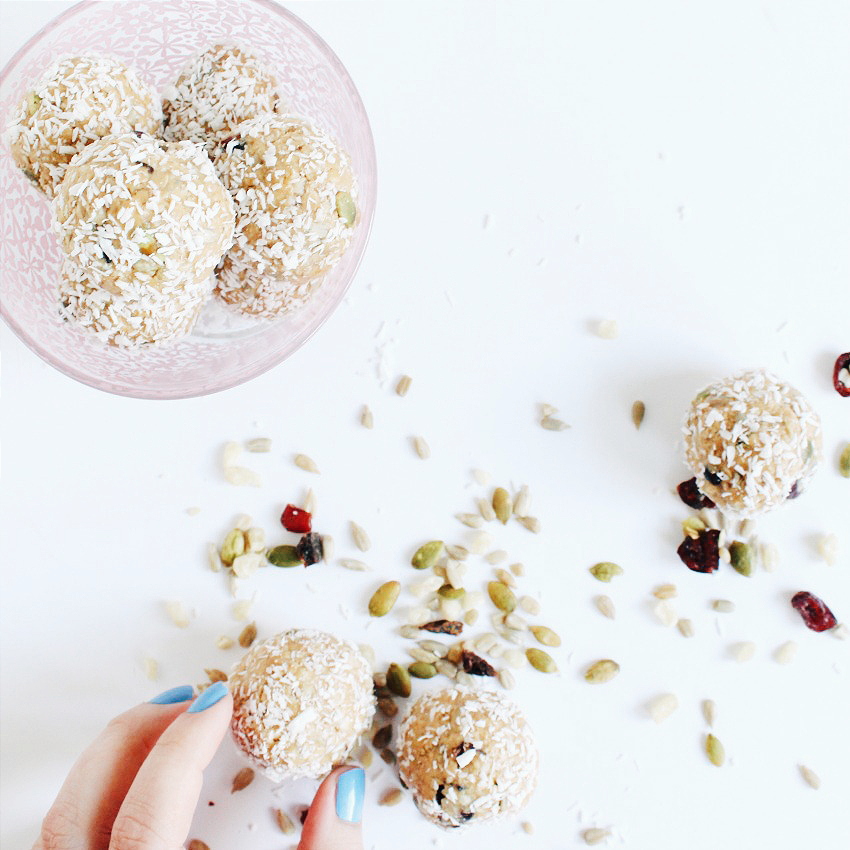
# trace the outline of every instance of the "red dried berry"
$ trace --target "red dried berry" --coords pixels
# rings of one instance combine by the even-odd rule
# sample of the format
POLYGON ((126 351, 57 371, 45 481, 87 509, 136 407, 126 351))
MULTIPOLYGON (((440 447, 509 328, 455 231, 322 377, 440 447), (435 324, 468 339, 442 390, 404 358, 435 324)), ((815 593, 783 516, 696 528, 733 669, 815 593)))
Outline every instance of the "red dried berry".
POLYGON ((303 534, 310 533, 312 526, 312 514, 291 504, 287 504, 281 516, 280 522, 287 531, 303 534))
POLYGON ((712 500, 703 494, 698 488, 695 477, 678 484, 677 491, 679 496, 685 504, 695 510, 703 508, 714 508, 715 504, 712 500))
POLYGON ((702 573, 711 573, 718 569, 719 563, 719 538, 720 532, 717 528, 700 531, 697 538, 686 537, 677 549, 677 553, 685 565, 691 570, 702 573))
POLYGON ((846 369, 850 372, 850 352, 846 352, 838 356, 835 363, 833 375, 833 383, 836 390, 842 397, 850 397, 850 383, 846 383, 842 381, 841 376, 842 371, 846 369))
POLYGON ((791 598, 791 604, 800 614, 805 624, 808 628, 817 632, 825 631, 836 626, 837 620, 831 611, 821 599, 806 591, 800 591, 791 598))

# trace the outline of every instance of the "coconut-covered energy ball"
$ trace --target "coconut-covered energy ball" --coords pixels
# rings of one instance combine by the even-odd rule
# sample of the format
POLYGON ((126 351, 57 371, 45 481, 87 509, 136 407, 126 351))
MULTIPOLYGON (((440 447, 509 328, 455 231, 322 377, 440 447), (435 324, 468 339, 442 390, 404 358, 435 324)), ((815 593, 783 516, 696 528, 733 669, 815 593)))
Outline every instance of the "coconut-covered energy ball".
POLYGON ((684 427, 686 462, 695 474, 700 491, 714 501, 721 510, 745 516, 754 516, 768 511, 801 493, 821 459, 822 445, 820 418, 797 390, 766 371, 754 369, 714 383, 698 394, 691 405, 684 427))
POLYGON ((294 116, 264 116, 238 126, 231 138, 218 145, 211 154, 219 176, 232 195, 236 206, 237 224, 235 241, 218 271, 217 296, 243 314, 272 318, 302 306, 349 245, 355 224, 357 192, 349 157, 325 132, 294 116))
POLYGON ((232 242, 234 223, 233 204, 202 150, 189 142, 167 143, 149 136, 109 136, 91 143, 71 162, 54 202, 54 225, 64 255, 60 291, 64 315, 111 344, 130 346, 171 339, 188 333, 212 288, 212 271, 232 242))
POLYGON ((108 135, 138 132, 156 134, 162 126, 162 114, 158 94, 132 70, 116 59, 108 57, 85 56, 64 59, 52 66, 25 96, 6 132, 14 161, 48 197, 53 198, 71 159, 91 142, 108 135))
POLYGON ((175 83, 164 92, 162 105, 165 118, 164 138, 171 141, 187 140, 202 144, 209 150, 217 138, 229 134, 238 124, 260 115, 281 111, 281 98, 277 79, 269 67, 243 46, 218 44, 198 55, 186 65, 175 83))
POLYGON ((507 698, 495 692, 451 688, 422 695, 414 704, 401 724, 398 756, 399 776, 412 793, 415 803, 425 817, 443 827, 454 828, 470 823, 489 821, 504 815, 518 812, 527 802, 536 786, 538 767, 538 753, 528 724, 519 709, 507 698))
POLYGON ((327 633, 311 630, 288 630, 253 646, 236 666, 228 681, 235 701, 231 727, 234 739, 252 763, 268 777, 276 781, 292 778, 322 776, 343 759, 370 725, 375 707, 372 676, 368 662, 355 645, 327 633))

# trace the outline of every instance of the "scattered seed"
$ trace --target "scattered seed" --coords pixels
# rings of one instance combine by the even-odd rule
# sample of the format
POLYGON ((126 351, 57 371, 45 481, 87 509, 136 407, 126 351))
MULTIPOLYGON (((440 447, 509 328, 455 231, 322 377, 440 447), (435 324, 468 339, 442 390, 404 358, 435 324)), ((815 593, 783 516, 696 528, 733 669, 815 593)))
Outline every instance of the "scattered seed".
MULTIPOLYGON (((519 604, 523 611, 533 616, 536 616, 540 614, 541 608, 540 603, 531 596, 525 595, 519 598, 519 604)), ((503 577, 502 581, 507 584, 507 582, 505 582, 503 577)))
POLYGON ((645 417, 646 407, 643 401, 638 400, 633 403, 631 410, 631 416, 633 424, 639 429, 645 417))
POLYGON ((393 731, 393 727, 390 723, 379 728, 375 733, 372 739, 372 744, 375 749, 380 750, 386 748, 391 742, 393 731))
POLYGON ((475 529, 480 528, 483 522, 483 518, 479 514, 467 513, 459 513, 455 515, 459 521, 468 527, 475 529))
POLYGON ((283 544, 269 549, 266 554, 266 558, 271 565, 278 567, 285 568, 301 566, 302 562, 295 546, 287 544, 283 544))
POLYGON ((389 765, 394 765, 397 760, 394 752, 389 748, 383 748, 379 754, 382 760, 389 765))
POLYGON ((226 468, 225 473, 225 478, 228 483, 237 486, 249 486, 260 487, 262 484, 262 480, 258 473, 245 467, 234 465, 226 468))
POLYGON ((824 560, 828 565, 833 566, 837 562, 838 544, 838 537, 834 534, 828 534, 823 536, 818 540, 817 547, 817 552, 824 560))
MULTIPOLYGON (((485 559, 489 564, 493 565, 504 562, 508 558, 508 553, 504 550, 495 550, 486 555, 485 559)), ((514 580, 512 576, 510 580, 514 580)))
POLYGON ((321 535, 322 557, 325 562, 328 563, 332 560, 334 552, 334 541, 332 535, 321 535))
POLYGON ((305 471, 317 474, 319 473, 319 469, 313 460, 309 456, 302 454, 296 454, 294 457, 294 462, 297 467, 305 471))
POLYGON ((254 453, 267 453, 271 451, 272 445, 271 439, 266 437, 258 437, 249 439, 245 443, 245 447, 247 451, 254 453))
POLYGON ((393 806, 398 804, 404 799, 404 792, 400 789, 391 789, 383 793, 378 800, 378 804, 384 806, 393 806))
POLYGON ((190 615, 185 605, 182 601, 174 600, 165 602, 166 611, 174 625, 180 628, 188 628, 190 621, 190 615))
POLYGON ((371 570, 371 567, 363 561, 356 559, 342 558, 338 560, 338 564, 342 567, 349 570, 363 572, 371 570))
POLYGON ((610 619, 615 619, 616 613, 615 607, 613 601, 606 595, 598 595, 594 600, 597 609, 606 617, 610 619))
POLYGON ((398 598, 401 587, 399 581, 388 581, 380 586, 373 594, 368 604, 369 614, 374 617, 383 617, 392 609, 398 598))
POLYGON ((515 678, 512 673, 506 669, 502 669, 498 674, 498 680, 504 689, 509 690, 515 689, 516 684, 515 678))
POLYGON ((360 749, 357 759, 363 767, 367 769, 370 768, 373 763, 373 751, 364 745, 360 749))
POLYGON ((737 662, 742 663, 749 661, 754 657, 756 649, 755 643, 750 641, 735 643, 731 649, 732 656, 737 662))
POLYGON ((778 647, 775 651, 773 656, 776 662, 782 664, 789 664, 795 657, 799 648, 794 641, 787 641, 778 647))
POLYGON ((820 788, 821 784, 821 781, 818 775, 811 769, 804 765, 800 764, 798 768, 803 779, 810 787, 816 790, 820 788))
POLYGON ((667 627, 675 625, 678 620, 677 614, 670 601, 665 599, 660 599, 653 607, 653 612, 655 616, 661 624, 667 627))
POLYGON ((464 615, 464 621, 468 626, 473 626, 477 623, 479 616, 479 611, 473 608, 466 611, 464 615))
POLYGON ((669 717, 679 706, 679 701, 675 694, 670 693, 666 693, 653 698, 647 705, 647 710, 654 721, 659 724, 669 717))
POLYGON ((396 386, 396 392, 398 396, 403 397, 407 394, 411 385, 412 381, 411 377, 407 375, 402 375, 399 380, 396 386))
POLYGON ((499 581, 492 581, 488 583, 488 593, 493 604, 502 611, 509 613, 515 610, 517 603, 516 597, 511 588, 499 581))
POLYGON ((688 537, 692 539, 698 539, 699 533, 706 530, 706 525, 702 519, 699 516, 695 515, 689 517, 682 521, 681 526, 683 533, 688 537))
POLYGON ((486 486, 490 483, 491 477, 486 471, 479 468, 473 468, 472 473, 473 479, 481 486, 486 486))
POLYGON ((838 464, 839 471, 842 476, 846 478, 850 478, 850 443, 848 443, 841 452, 838 464))
POLYGON ((234 643, 233 639, 227 636, 220 636, 216 641, 217 648, 224 650, 228 650, 234 646, 234 643))
POLYGON ((734 541, 728 547, 731 565, 736 571, 745 576, 751 576, 753 565, 753 552, 752 548, 749 544, 739 541, 734 541))
POLYGON ((397 715, 399 710, 398 706, 391 697, 379 697, 377 700, 377 708, 383 715, 389 718, 393 718, 397 715))
POLYGON ((456 665, 446 659, 439 659, 434 665, 438 673, 452 679, 454 679, 458 671, 456 665))
POLYGON ((247 620, 253 604, 253 599, 242 599, 236 601, 233 605, 232 613, 235 620, 242 622, 247 620))
POLYGON ((550 647, 557 647, 561 646, 561 638, 553 629, 539 625, 531 625, 530 630, 540 644, 550 647))
POLYGON ((600 562, 589 568, 591 574, 600 581, 609 582, 615 577, 623 574, 623 569, 618 565, 612 562, 600 562))
POLYGON ((257 637, 257 630, 256 623, 252 622, 244 627, 238 638, 239 645, 243 648, 249 648, 257 637))
POLYGON ((410 676, 407 670, 397 663, 391 663, 386 674, 386 687, 395 695, 405 698, 409 697, 411 692, 411 685, 410 676))
POLYGON ((612 319, 608 319, 598 321, 595 328, 597 336, 603 339, 609 340, 617 337, 619 333, 619 329, 617 321, 612 319))
POLYGON ((289 835, 295 833, 296 829, 294 822, 289 817, 282 809, 275 809, 275 817, 276 823, 282 833, 289 835))
POLYGON ((694 636, 694 629, 692 621, 686 618, 683 618, 678 620, 676 624, 677 628, 683 637, 689 638, 694 636))
POLYGON ((146 678, 152 681, 156 681, 159 676, 159 664, 154 658, 147 657, 142 660, 142 665, 146 678))
POLYGON ((489 522, 496 519, 496 515, 491 503, 489 500, 482 498, 477 502, 482 519, 489 522))
POLYGON ((364 405, 361 412, 360 419, 360 424, 365 428, 372 429, 374 424, 374 419, 373 414, 368 405, 364 405))
POLYGON ((492 677, 496 675, 496 671, 488 662, 470 650, 464 649, 461 652, 460 663, 464 673, 471 675, 492 677))
POLYGON ((723 765, 725 761, 725 749, 720 741, 711 733, 707 733, 705 740, 705 751, 710 762, 714 765, 719 767, 723 765))
POLYGON ((534 833, 534 828, 532 823, 527 821, 523 821, 520 825, 522 829, 526 834, 530 835, 534 833))
POLYGON ((535 648, 528 648, 525 653, 528 661, 536 670, 545 673, 557 673, 558 669, 555 661, 546 651, 535 648))
POLYGON ((716 703, 710 699, 706 699, 702 701, 702 710, 704 718, 709 727, 714 727, 716 719, 716 703))
POLYGON ((192 839, 187 846, 187 850, 210 850, 209 846, 204 842, 198 839, 192 839))
POLYGON ((603 659, 592 664, 587 670, 584 675, 586 681, 593 684, 609 682, 612 679, 619 673, 620 667, 615 661, 608 659, 603 659))
POLYGON ((232 783, 231 794, 242 790, 250 785, 255 776, 255 771, 249 767, 245 767, 238 772, 233 779, 232 783))
POLYGON ((208 678, 210 683, 223 682, 229 681, 226 673, 216 668, 212 668, 210 669, 205 669, 205 673, 208 678))
POLYGON ((240 444, 234 441, 230 441, 225 443, 222 450, 221 461, 222 467, 224 471, 235 463, 241 452, 240 444))
POLYGON ((349 523, 352 538, 356 546, 360 551, 365 552, 369 550, 371 546, 371 542, 369 536, 363 528, 353 521, 349 523))
POLYGON ((571 426, 559 418, 547 415, 540 420, 540 424, 543 429, 553 431, 563 431, 569 429, 571 426))
POLYGON ((519 517, 526 515, 530 506, 530 493, 527 485, 523 485, 519 490, 514 499, 512 508, 514 516, 519 517))
POLYGON ((431 453, 429 446, 423 437, 419 436, 412 437, 412 442, 414 450, 420 459, 428 459, 431 453))
POLYGON ((669 599, 677 597, 677 588, 675 584, 664 584, 657 587, 653 592, 654 596, 659 599, 669 599))
POLYGON ((734 603, 728 600, 722 599, 712 600, 711 606, 713 610, 722 613, 732 613, 735 609, 734 603))
POLYGON ((417 549, 411 559, 411 565, 417 569, 430 569, 435 565, 443 553, 444 547, 443 541, 435 540, 424 544, 417 549))
POLYGON ((462 622, 440 619, 424 623, 418 628, 434 633, 457 635, 462 633, 463 626, 462 622))
POLYGON ((582 831, 582 837, 585 843, 586 844, 591 846, 601 844, 611 835, 611 831, 609 829, 597 828, 590 828, 582 831))
POLYGON ((513 509, 511 496, 505 488, 501 487, 497 487, 494 491, 492 497, 492 506, 496 517, 502 524, 506 524, 511 517, 513 509))
POLYGON ((518 522, 529 531, 536 534, 540 532, 541 528, 541 524, 539 518, 528 516, 521 517, 518 517, 518 522))
POLYGON ((758 548, 759 556, 763 569, 768 572, 773 572, 779 564, 779 549, 775 544, 769 543, 763 543, 758 548))
POLYGON ((437 672, 433 662, 428 662, 419 660, 408 666, 408 673, 415 678, 424 679, 429 679, 435 676, 437 672))

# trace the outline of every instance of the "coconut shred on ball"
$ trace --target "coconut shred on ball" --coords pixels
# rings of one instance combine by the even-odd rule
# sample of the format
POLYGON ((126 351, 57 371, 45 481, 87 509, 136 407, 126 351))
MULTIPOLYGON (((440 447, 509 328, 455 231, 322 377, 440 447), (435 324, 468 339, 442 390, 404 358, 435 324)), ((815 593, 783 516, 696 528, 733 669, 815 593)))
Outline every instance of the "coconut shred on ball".
POLYGON ((237 45, 217 44, 195 57, 184 67, 174 85, 169 87, 163 94, 163 110, 165 118, 164 138, 170 141, 189 140, 211 148, 218 136, 230 134, 238 124, 260 115, 281 111, 281 98, 278 81, 269 66, 245 48, 237 45))
POLYGON ((157 133, 162 126, 162 113, 158 94, 132 70, 115 58, 96 56, 66 58, 53 65, 24 97, 6 133, 14 161, 33 182, 49 197, 54 197, 71 159, 91 142, 108 135, 136 132, 157 133))
POLYGON ((325 132, 295 116, 264 116, 238 126, 232 136, 216 146, 211 154, 218 174, 235 201, 237 220, 235 241, 217 273, 216 296, 243 314, 267 318, 277 317, 304 304, 348 247, 356 218, 357 189, 349 158, 325 132))
POLYGON ((398 760, 400 778, 413 794, 415 803, 425 817, 443 827, 456 828, 475 822, 491 821, 501 816, 518 812, 527 802, 537 784, 538 753, 528 724, 519 709, 506 697, 491 691, 470 691, 459 687, 421 695, 401 724, 398 760))
POLYGON ((714 383, 698 394, 691 405, 684 427, 686 462, 695 474, 700 491, 714 501, 721 510, 744 516, 753 516, 764 513, 799 495, 816 470, 822 455, 822 437, 819 417, 799 392, 770 373, 754 369, 714 383))
POLYGON ((231 728, 234 739, 254 766, 274 781, 303 777, 320 778, 343 760, 370 725, 375 709, 372 677, 369 665, 362 653, 351 643, 326 633, 312 630, 288 630, 253 646, 236 666, 228 681, 235 700, 231 728))
POLYGON ((204 153, 190 142, 170 143, 136 134, 106 137, 90 144, 72 161, 54 202, 54 225, 64 255, 61 272, 60 293, 63 315, 107 342, 128 347, 172 339, 188 334, 212 289, 212 272, 233 239, 234 206, 204 153))

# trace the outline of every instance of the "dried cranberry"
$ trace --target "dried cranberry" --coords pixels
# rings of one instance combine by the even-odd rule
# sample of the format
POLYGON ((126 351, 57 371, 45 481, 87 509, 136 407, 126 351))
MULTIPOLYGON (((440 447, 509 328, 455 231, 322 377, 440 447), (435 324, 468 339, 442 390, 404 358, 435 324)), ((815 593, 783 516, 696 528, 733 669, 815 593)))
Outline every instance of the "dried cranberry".
POLYGON ((790 500, 796 499, 800 495, 799 484, 799 480, 794 482, 788 494, 787 499, 790 500))
POLYGON ((287 504, 280 518, 281 523, 287 531, 303 534, 309 533, 311 529, 312 516, 309 512, 289 504, 287 504))
POLYGON ((322 537, 317 533, 308 533, 301 538, 296 546, 296 550, 305 566, 310 566, 322 560, 323 554, 322 537))
POLYGON ((834 627, 837 623, 835 616, 821 599, 806 591, 800 591, 791 598, 791 604, 800 614, 808 628, 817 632, 825 631, 834 627))
POLYGON ((463 669, 467 674, 479 676, 495 676, 496 672, 492 666, 485 660, 476 654, 468 650, 462 650, 461 659, 463 669))
POLYGON ((689 507, 695 510, 703 508, 714 508, 715 504, 712 500, 699 491, 695 477, 678 484, 677 490, 678 494, 683 502, 689 507))
POLYGON ((453 635, 457 635, 461 634, 463 627, 463 623, 456 621, 442 619, 429 622, 422 625, 418 628, 435 633, 440 633, 453 635))
POLYGON ((708 529, 699 532, 697 538, 686 537, 677 549, 678 556, 688 568, 694 571, 702 573, 711 573, 718 569, 719 561, 719 539, 720 531, 716 529, 708 529))
POLYGON ((835 363, 833 375, 833 383, 836 390, 842 397, 850 397, 850 384, 844 383, 841 379, 841 372, 846 369, 850 372, 850 352, 846 352, 838 356, 835 363))
POLYGON ((717 473, 710 469, 706 467, 704 470, 704 476, 708 482, 715 486, 720 486, 722 482, 721 477, 717 473))

